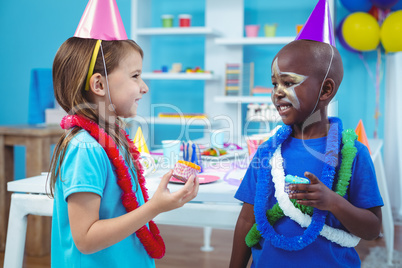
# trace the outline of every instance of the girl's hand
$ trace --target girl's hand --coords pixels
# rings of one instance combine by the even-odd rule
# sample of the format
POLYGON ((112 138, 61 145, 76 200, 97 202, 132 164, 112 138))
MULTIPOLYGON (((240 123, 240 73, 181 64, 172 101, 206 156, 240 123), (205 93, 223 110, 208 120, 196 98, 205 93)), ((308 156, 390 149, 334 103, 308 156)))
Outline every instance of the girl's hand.
POLYGON ((288 195, 292 199, 296 199, 298 204, 314 207, 323 210, 331 211, 336 200, 339 196, 325 185, 313 174, 309 172, 305 172, 305 176, 310 180, 310 184, 294 184, 289 187, 290 190, 295 191, 305 191, 301 193, 294 193, 288 195))
POLYGON ((188 179, 184 186, 179 190, 173 193, 171 193, 167 186, 172 175, 173 169, 163 176, 159 185, 156 191, 153 196, 149 201, 153 203, 157 209, 159 214, 160 213, 168 211, 181 207, 186 203, 190 201, 195 198, 198 192, 199 184, 198 177, 192 176, 188 179))

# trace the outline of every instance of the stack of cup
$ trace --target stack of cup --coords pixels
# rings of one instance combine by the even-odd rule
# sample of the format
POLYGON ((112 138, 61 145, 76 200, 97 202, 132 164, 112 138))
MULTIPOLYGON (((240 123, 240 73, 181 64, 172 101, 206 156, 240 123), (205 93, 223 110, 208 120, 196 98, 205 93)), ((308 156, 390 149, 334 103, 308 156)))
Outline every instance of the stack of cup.
POLYGON ((163 166, 167 168, 172 168, 176 165, 175 164, 179 159, 181 142, 178 140, 164 140, 162 141, 163 153, 163 166))

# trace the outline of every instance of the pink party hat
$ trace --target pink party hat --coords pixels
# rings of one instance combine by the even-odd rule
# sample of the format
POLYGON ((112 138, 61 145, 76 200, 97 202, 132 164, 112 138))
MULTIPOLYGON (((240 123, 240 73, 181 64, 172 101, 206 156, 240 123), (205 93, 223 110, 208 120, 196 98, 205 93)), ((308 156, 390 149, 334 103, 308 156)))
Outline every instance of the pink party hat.
POLYGON ((295 40, 311 40, 320 42, 327 43, 335 47, 335 41, 334 34, 330 12, 329 7, 327 0, 319 0, 319 1, 309 17, 301 31, 299 33, 295 40))
POLYGON ((95 39, 106 40, 106 41, 113 40, 124 40, 128 39, 126 34, 122 20, 115 0, 89 0, 83 15, 78 26, 74 35, 75 37, 95 39))

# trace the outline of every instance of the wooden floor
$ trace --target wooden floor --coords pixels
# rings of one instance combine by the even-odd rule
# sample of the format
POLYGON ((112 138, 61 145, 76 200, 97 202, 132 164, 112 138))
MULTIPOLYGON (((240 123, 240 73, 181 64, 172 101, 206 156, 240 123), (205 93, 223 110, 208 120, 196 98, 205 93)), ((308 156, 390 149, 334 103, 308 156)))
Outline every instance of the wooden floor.
MULTIPOLYGON (((231 248, 233 236, 233 230, 223 230, 213 229, 211 244, 215 250, 211 252, 203 252, 199 250, 202 245, 203 233, 201 228, 182 227, 161 225, 159 227, 166 244, 167 250, 165 257, 160 260, 156 260, 156 268, 185 268, 189 267, 196 268, 217 268, 228 267, 231 252, 231 248)), ((41 268, 50 267, 50 256, 38 258, 25 256, 23 268, 41 268)), ((384 240, 381 238, 373 241, 361 241, 356 248, 362 261, 367 256, 371 247, 380 246, 384 246, 384 240)), ((395 225, 395 249, 402 252, 402 225, 395 225)), ((4 253, 0 253, 0 262, 2 268, 4 253)))

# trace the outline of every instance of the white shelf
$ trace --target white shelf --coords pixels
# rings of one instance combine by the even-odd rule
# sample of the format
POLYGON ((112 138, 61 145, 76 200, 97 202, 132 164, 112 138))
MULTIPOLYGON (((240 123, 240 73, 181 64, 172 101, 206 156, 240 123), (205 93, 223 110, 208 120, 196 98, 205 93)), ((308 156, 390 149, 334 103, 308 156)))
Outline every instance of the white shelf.
POLYGON ((216 102, 223 103, 266 103, 271 104, 272 102, 271 97, 266 97, 246 96, 218 96, 214 98, 215 103, 216 102))
POLYGON ((150 124, 169 125, 180 125, 199 126, 203 126, 212 125, 211 121, 207 118, 203 119, 197 118, 173 118, 149 117, 145 117, 146 122, 150 124))
POLYGON ((216 44, 225 45, 283 45, 287 44, 291 42, 296 38, 294 37, 246 37, 242 38, 216 38, 215 40, 216 44))
POLYGON ((219 33, 215 30, 211 28, 203 27, 172 27, 170 28, 141 28, 137 29, 137 35, 149 36, 160 35, 218 35, 219 33))
POLYGON ((147 73, 142 73, 142 79, 149 80, 212 80, 217 79, 217 77, 210 73, 161 73, 145 72, 147 73))

